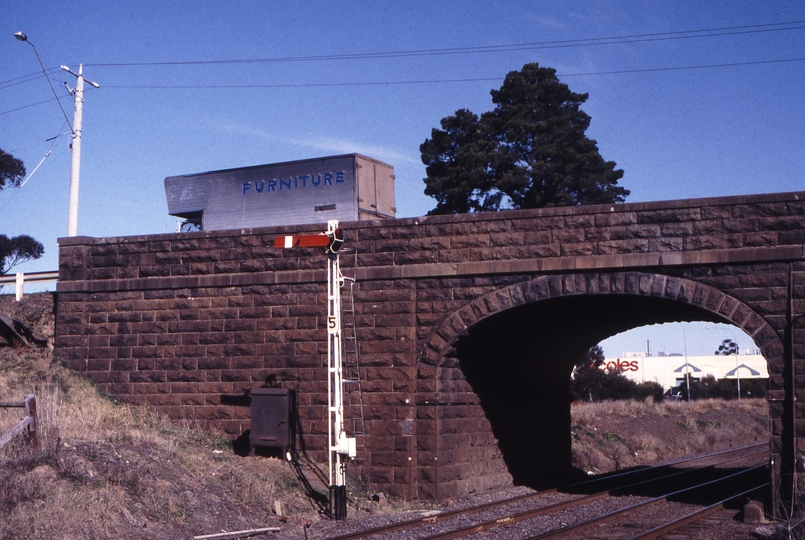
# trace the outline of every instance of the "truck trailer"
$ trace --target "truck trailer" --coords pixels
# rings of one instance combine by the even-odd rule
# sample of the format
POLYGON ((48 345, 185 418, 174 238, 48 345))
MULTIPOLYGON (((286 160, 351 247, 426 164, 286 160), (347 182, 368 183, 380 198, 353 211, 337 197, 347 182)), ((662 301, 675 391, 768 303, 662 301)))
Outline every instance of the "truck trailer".
POLYGON ((201 230, 217 230, 318 223, 325 223, 329 220, 350 221, 387 219, 395 217, 394 170, 391 165, 360 154, 341 155, 168 177, 164 181, 169 214, 181 218, 201 230))

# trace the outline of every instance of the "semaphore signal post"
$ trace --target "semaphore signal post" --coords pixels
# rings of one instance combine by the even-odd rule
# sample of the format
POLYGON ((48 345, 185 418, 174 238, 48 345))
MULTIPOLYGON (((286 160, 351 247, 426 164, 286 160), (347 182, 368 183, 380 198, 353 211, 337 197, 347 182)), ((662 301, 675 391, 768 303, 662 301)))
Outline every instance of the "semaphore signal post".
POLYGON ((289 235, 275 238, 275 248, 286 248, 326 247, 328 262, 327 294, 328 304, 326 321, 328 337, 328 437, 329 459, 329 483, 331 515, 337 520, 346 519, 346 496, 345 459, 354 458, 356 454, 356 438, 347 436, 344 427, 342 328, 341 319, 341 288, 345 281, 341 273, 338 253, 344 242, 343 230, 339 229, 337 220, 329 220, 327 232, 311 235, 289 235))

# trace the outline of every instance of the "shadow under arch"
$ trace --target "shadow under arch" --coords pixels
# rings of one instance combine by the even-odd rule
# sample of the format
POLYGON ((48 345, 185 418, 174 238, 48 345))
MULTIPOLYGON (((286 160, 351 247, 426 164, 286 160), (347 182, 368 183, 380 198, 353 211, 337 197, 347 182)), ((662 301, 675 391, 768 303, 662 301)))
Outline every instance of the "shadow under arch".
POLYGON ((769 363, 780 365, 783 353, 782 341, 767 322, 747 305, 715 288, 689 279, 650 273, 597 272, 543 276, 499 289, 473 300, 445 319, 433 332, 422 349, 419 361, 436 367, 436 388, 443 401, 452 388, 451 382, 440 381, 442 372, 454 373, 456 365, 479 400, 514 484, 542 488, 559 485, 573 480, 578 473, 571 468, 570 403, 569 381, 573 365, 591 347, 607 337, 638 326, 675 321, 702 321, 733 324, 751 337, 769 363))

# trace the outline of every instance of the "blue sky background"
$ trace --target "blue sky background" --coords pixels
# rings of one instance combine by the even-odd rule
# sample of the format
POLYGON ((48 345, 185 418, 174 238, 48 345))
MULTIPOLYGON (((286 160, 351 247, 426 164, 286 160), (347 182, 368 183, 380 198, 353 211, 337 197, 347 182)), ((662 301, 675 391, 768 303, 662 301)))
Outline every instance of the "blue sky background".
MULTIPOLYGON (((781 1, 519 1, 303 2, 122 0, 118 1, 0 1, 0 148, 23 160, 30 173, 52 151, 22 189, 0 191, 0 235, 31 234, 47 247, 44 258, 16 268, 25 272, 57 268, 57 238, 66 235, 70 156, 68 135, 46 141, 69 130, 30 46, 15 40, 12 33, 22 30, 39 51, 71 122, 72 102, 61 83, 74 84, 74 77, 57 69, 63 63, 75 70, 83 62, 85 77, 102 85, 85 91, 79 234, 96 237, 174 232, 177 221, 167 214, 163 183, 165 176, 354 152, 381 159, 395 166, 398 217, 423 216, 435 203, 423 194, 424 169, 417 149, 443 117, 465 107, 479 114, 492 108, 488 90, 499 87, 506 73, 533 61, 556 69, 563 83, 590 96, 583 108, 593 119, 587 135, 597 140, 602 155, 626 171, 621 184, 632 191, 629 202, 803 190, 805 104, 805 3, 781 1)), ((688 353, 709 353, 731 333, 708 330, 688 330, 688 353)), ((649 329, 657 351, 682 352, 680 324, 674 330, 649 329)), ((645 336, 605 342, 607 355, 646 348, 645 336)))

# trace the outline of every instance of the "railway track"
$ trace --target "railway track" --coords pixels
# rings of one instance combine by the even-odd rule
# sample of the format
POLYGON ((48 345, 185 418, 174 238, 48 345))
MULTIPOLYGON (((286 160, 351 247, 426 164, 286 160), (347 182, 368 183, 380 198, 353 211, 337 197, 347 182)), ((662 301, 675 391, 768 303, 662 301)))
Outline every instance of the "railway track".
POLYGON ((445 511, 389 525, 332 537, 328 540, 355 540, 361 538, 392 540, 400 539, 437 540, 464 538, 483 532, 483 539, 498 538, 504 539, 573 538, 639 539, 657 538, 700 520, 723 514, 728 503, 764 489, 767 475, 765 462, 768 456, 768 441, 758 444, 682 459, 648 468, 617 473, 575 484, 560 491, 555 489, 536 492, 472 507, 445 511))

